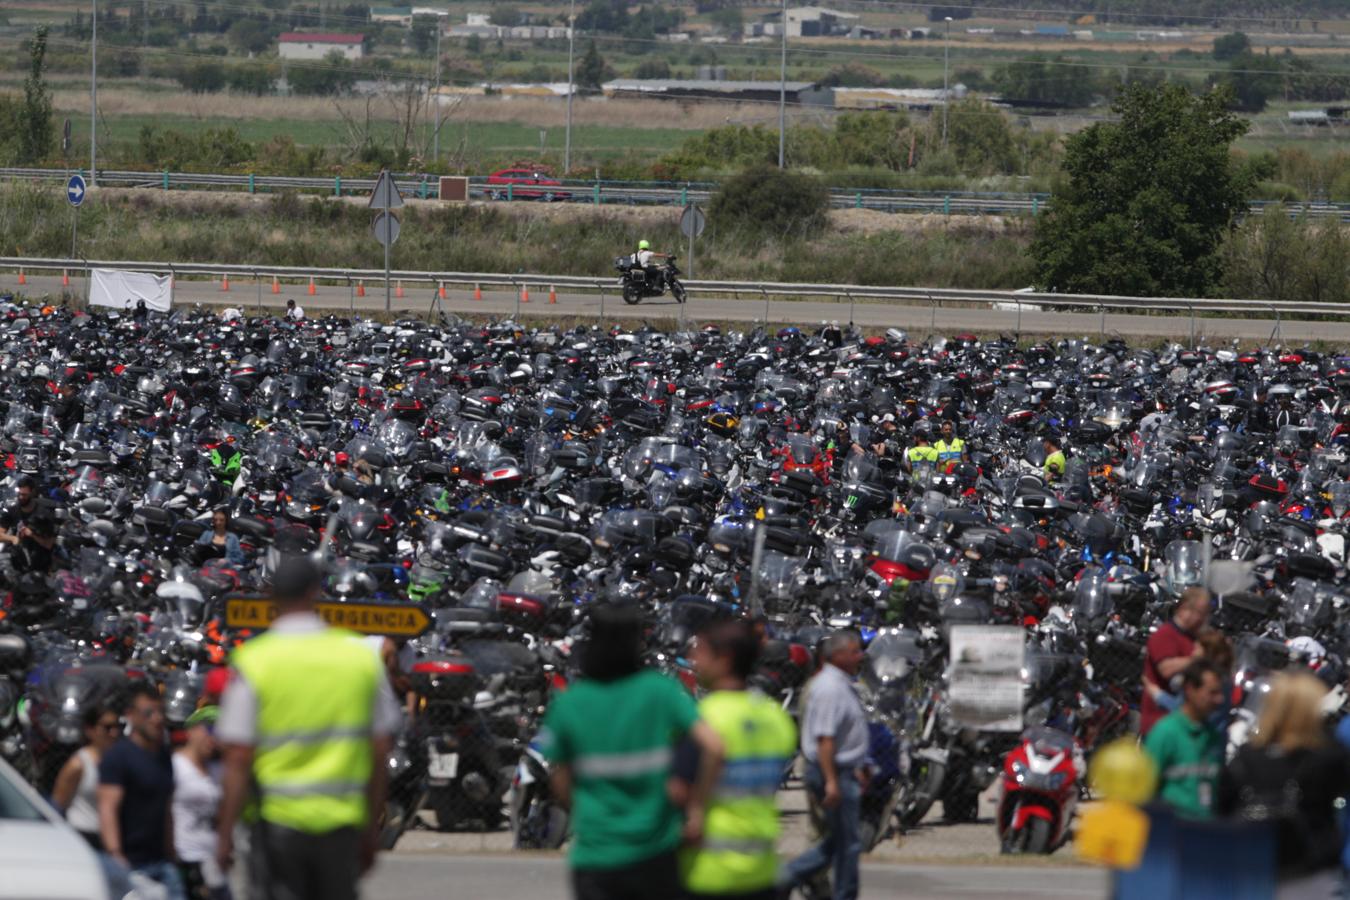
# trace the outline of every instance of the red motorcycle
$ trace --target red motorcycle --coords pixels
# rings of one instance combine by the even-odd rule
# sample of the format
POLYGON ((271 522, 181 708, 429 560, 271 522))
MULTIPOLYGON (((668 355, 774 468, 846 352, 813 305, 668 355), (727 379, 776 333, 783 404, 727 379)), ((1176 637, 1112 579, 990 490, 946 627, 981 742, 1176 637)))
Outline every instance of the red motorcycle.
POLYGON ((1003 853, 1051 853, 1067 838, 1079 795, 1080 757, 1074 738, 1065 732, 1046 727, 1035 727, 1025 730, 1018 746, 1005 757, 996 825, 1003 853))

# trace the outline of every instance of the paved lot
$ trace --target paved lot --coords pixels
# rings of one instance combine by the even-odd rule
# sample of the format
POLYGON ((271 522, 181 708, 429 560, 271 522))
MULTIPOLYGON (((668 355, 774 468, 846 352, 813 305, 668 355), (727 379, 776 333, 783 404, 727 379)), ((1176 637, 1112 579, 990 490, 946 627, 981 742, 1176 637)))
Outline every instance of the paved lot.
MULTIPOLYGON (((381 900, 441 900, 461 898, 492 900, 570 900, 565 864, 558 856, 516 854, 509 856, 432 856, 397 853, 385 856, 364 886, 364 896, 381 900)), ((1084 868, 1013 866, 951 866, 881 864, 867 863, 862 876, 863 897, 970 899, 1003 897, 1082 898, 1093 900, 1108 896, 1108 882, 1105 873, 1084 868)))
MULTIPOLYGON (((927 303, 908 305, 802 300, 766 301, 750 296, 739 298, 691 298, 683 312, 690 321, 765 321, 783 323, 815 324, 824 321, 854 322, 867 327, 901 327, 915 334, 969 330, 985 333, 1018 332, 1029 334, 1070 334, 1092 336, 1117 333, 1125 337, 1164 337, 1184 342, 1190 339, 1191 321, 1186 317, 1109 314, 1104 319, 1096 313, 1026 312, 1020 318, 1016 312, 989 309, 932 307, 927 303)), ((593 294, 559 294, 555 305, 549 303, 547 284, 530 286, 530 303, 521 305, 515 293, 484 290, 483 300, 475 300, 471 290, 448 288, 444 307, 449 311, 484 315, 573 316, 609 322, 618 319, 675 319, 681 315, 680 306, 668 300, 645 301, 637 306, 625 306, 615 291, 603 299, 593 294)), ((215 282, 181 280, 175 287, 176 304, 237 305, 252 310, 261 305, 277 310, 291 297, 310 312, 353 309, 369 313, 384 310, 384 284, 366 284, 366 297, 354 297, 355 286, 319 286, 315 296, 307 296, 307 285, 283 285, 281 294, 271 294, 271 282, 233 281, 227 294, 215 282)), ((1284 342, 1325 341, 1350 344, 1350 321, 1278 323, 1275 319, 1201 319, 1196 321, 1197 335, 1217 339, 1270 340, 1278 325, 1284 342)), ((15 271, 0 272, 0 291, 21 290, 32 297, 59 296, 62 290, 60 276, 28 275, 28 284, 20 289, 15 271)), ((429 285, 407 285, 403 299, 394 298, 394 308, 425 315, 436 296, 429 285)), ((73 276, 68 291, 82 296, 86 290, 83 277, 73 276)))

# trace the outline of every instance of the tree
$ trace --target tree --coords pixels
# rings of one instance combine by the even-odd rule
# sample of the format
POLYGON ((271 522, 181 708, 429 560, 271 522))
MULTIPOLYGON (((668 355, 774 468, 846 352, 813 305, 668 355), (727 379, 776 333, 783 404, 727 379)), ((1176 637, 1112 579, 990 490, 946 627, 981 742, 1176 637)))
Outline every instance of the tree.
POLYGON ((245 54, 255 54, 263 52, 270 46, 272 39, 270 31, 264 23, 256 19, 243 18, 232 23, 226 34, 228 42, 234 47, 245 54))
POLYGON ((24 99, 17 116, 17 161, 21 166, 37 163, 45 159, 51 150, 54 139, 54 126, 52 120, 52 101, 43 75, 47 45, 48 29, 44 26, 37 29, 29 46, 30 63, 28 76, 24 82, 24 99))
POLYGON ((709 208, 709 218, 717 227, 730 226, 751 235, 782 238, 806 237, 819 232, 826 222, 830 199, 828 189, 815 177, 760 165, 724 182, 712 196, 709 208))
POLYGON ((1233 110, 1254 113, 1264 110, 1269 100, 1280 93, 1283 81, 1282 67, 1279 61, 1269 57, 1246 54, 1232 60, 1230 71, 1224 80, 1231 90, 1233 97, 1233 110))
POLYGON ((198 62, 185 67, 178 72, 177 79, 181 86, 186 90, 193 93, 215 93, 224 89, 228 80, 224 68, 219 62, 198 62))
POLYGON ((598 91, 608 76, 608 67, 598 51, 595 40, 591 40, 585 53, 576 70, 575 79, 579 88, 583 90, 598 91))
POLYGON ((1061 57, 1051 60, 1039 55, 1034 55, 1000 68, 995 73, 993 83, 1003 97, 1054 106, 1083 107, 1090 105, 1101 90, 1093 70, 1061 57))
POLYGON ((744 18, 742 10, 738 7, 725 7, 713 11, 709 16, 710 21, 723 34, 737 40, 744 32, 744 18))
POLYGON ((291 90, 297 94, 315 96, 333 96, 347 93, 356 82, 356 72, 348 64, 339 51, 331 51, 324 59, 321 65, 299 65, 288 68, 286 75, 291 90))
POLYGON ((1247 54, 1251 52, 1251 44, 1247 35, 1242 32, 1234 32, 1214 39, 1212 54, 1214 59, 1220 61, 1228 61, 1247 54))
POLYGON ((1260 215, 1247 218, 1226 240, 1223 249, 1225 268, 1224 286, 1229 295, 1247 299, 1304 302, 1344 302, 1350 294, 1350 242, 1337 221, 1329 217, 1316 225, 1303 216, 1296 220, 1283 204, 1271 204, 1260 215))
POLYGON ((1223 88, 1196 97, 1181 85, 1169 84, 1154 87, 1130 86, 1112 106, 1120 120, 1095 124, 1066 140, 1064 168, 1068 182, 1058 190, 1047 214, 1038 217, 1031 250, 1041 287, 1058 292, 1120 294, 1143 296, 1206 296, 1218 286, 1222 269, 1218 247, 1238 215, 1246 209, 1251 176, 1229 153, 1233 141, 1246 132, 1249 124, 1226 109, 1232 96, 1223 88))

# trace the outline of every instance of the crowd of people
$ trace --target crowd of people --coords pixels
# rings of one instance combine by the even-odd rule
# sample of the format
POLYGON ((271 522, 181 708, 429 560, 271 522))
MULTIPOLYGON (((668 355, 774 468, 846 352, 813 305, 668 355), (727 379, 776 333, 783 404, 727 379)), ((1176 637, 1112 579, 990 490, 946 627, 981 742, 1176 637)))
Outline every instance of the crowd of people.
POLYGON ((1350 869, 1350 841, 1344 817, 1345 798, 1350 795, 1350 718, 1333 729, 1328 725, 1328 685, 1308 670, 1289 670, 1272 676, 1252 736, 1229 757, 1230 694, 1233 649, 1218 630, 1207 629, 1211 598, 1202 587, 1183 592, 1172 619, 1153 633, 1147 648, 1142 726, 1143 748, 1156 766, 1159 778, 1158 802, 1186 820, 1223 819, 1269 826, 1275 845, 1277 874, 1289 896, 1337 897, 1343 869, 1350 869))

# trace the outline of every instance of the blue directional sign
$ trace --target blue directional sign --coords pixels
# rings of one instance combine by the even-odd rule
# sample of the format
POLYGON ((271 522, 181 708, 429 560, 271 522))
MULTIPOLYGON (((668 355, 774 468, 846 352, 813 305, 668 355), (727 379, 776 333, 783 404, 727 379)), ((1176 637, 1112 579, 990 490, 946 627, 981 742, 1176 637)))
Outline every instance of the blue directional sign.
POLYGON ((75 207, 79 207, 85 198, 87 185, 84 178, 80 174, 75 174, 70 177, 67 184, 67 197, 70 204, 75 207))

